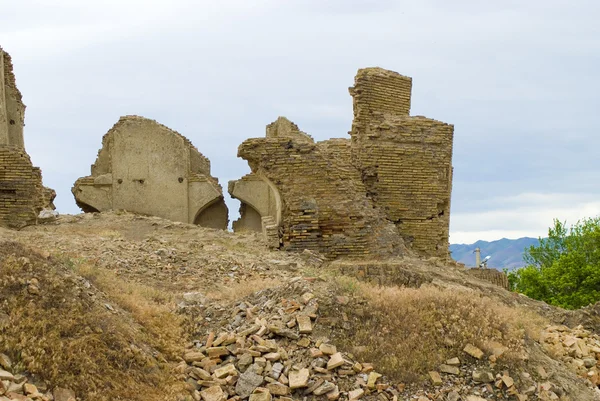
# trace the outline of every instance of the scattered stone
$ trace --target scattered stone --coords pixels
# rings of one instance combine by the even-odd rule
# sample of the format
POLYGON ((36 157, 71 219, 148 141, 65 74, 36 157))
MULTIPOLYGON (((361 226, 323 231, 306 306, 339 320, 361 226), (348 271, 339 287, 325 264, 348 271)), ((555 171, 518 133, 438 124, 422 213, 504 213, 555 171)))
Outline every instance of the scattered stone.
POLYGON ((367 384, 367 387, 371 389, 375 388, 376 381, 381 377, 382 377, 382 375, 376 372, 373 371, 369 373, 367 384))
POLYGON ((224 393, 222 389, 219 385, 215 385, 215 386, 210 387, 200 392, 201 397, 205 401, 225 401, 227 398, 226 394, 224 393))
POLYGON ((430 371, 429 374, 431 381, 434 386, 439 386, 443 384, 442 378, 441 377, 439 373, 435 371, 430 371))
POLYGON ((470 344, 468 344, 464 347, 463 351, 475 358, 477 359, 481 359, 484 355, 483 351, 476 347, 470 344))
POLYGON ((443 373, 451 374, 455 375, 459 375, 460 374, 460 370, 458 367, 444 364, 442 364, 441 366, 440 364, 439 370, 443 373))
POLYGON ((349 392, 348 395, 349 401, 353 401, 358 400, 363 396, 364 392, 364 390, 362 389, 357 389, 349 392))
POLYGON ((0 369, 0 380, 4 380, 13 381, 15 380, 15 378, 12 373, 9 372, 2 369, 0 369))
POLYGON ((327 364, 327 369, 330 370, 334 369, 341 366, 345 363, 345 361, 341 353, 337 352, 330 357, 330 359, 327 364))
POLYGON ((254 390, 254 392, 249 396, 249 401, 271 401, 272 399, 271 393, 270 393, 268 389, 259 387, 254 390))
POLYGON ((305 368, 295 371, 290 371, 289 376, 289 387, 292 389, 307 387, 309 378, 309 370, 305 368))
POLYGON ((459 366, 461 363, 459 359, 460 358, 455 357, 450 359, 449 358, 446 362, 446 365, 455 366, 459 366))
POLYGON ((264 380, 263 377, 249 370, 240 375, 238 380, 236 384, 235 390, 238 396, 242 398, 246 398, 250 396, 254 390, 262 384, 264 380))
POLYGON ((229 364, 225 366, 217 369, 214 372, 215 377, 221 379, 231 375, 234 376, 238 375, 238 371, 237 370, 233 364, 229 364))
POLYGON ((337 353, 337 349, 335 345, 324 343, 319 346, 319 349, 323 354, 328 355, 332 355, 336 353, 337 353))
POLYGON ((289 394, 291 389, 287 386, 283 384, 279 383, 268 383, 267 388, 271 394, 278 396, 285 396, 289 394))
POLYGON ((305 334, 312 333, 312 323, 310 317, 305 315, 298 315, 296 319, 298 324, 300 334, 305 334))

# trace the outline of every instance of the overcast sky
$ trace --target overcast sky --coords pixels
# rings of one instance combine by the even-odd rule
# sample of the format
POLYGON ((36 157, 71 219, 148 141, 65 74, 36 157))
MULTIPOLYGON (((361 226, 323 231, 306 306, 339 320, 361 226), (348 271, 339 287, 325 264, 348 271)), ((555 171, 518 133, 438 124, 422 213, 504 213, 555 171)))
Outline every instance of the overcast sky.
MULTIPOLYGON (((0 0, 0 45, 13 56, 17 81, 27 106, 25 135, 26 147, 35 165, 42 167, 45 185, 56 189, 59 213, 79 213, 69 189, 77 178, 89 174, 103 136, 122 115, 134 114, 152 118, 187 136, 212 163, 212 172, 224 186, 250 171, 245 161, 236 158, 237 146, 246 138, 264 136, 265 125, 283 114, 318 140, 346 136, 351 127, 352 103, 348 90, 359 67, 379 66, 413 77, 412 113, 454 124, 454 183, 451 218, 451 242, 460 243, 527 236, 544 236, 554 217, 570 222, 600 213, 600 51, 600 2, 596 0, 397 0, 175 0, 163 1, 141 0, 0 0)), ((236 216, 239 202, 228 199, 231 217, 236 216)))

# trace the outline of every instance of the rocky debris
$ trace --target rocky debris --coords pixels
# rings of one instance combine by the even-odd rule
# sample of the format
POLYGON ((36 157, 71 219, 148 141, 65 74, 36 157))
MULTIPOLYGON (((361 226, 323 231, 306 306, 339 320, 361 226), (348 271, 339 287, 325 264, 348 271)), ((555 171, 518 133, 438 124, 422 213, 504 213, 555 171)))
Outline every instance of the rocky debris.
POLYGON ((217 333, 211 332, 201 341, 195 341, 183 356, 179 369, 186 374, 189 389, 194 400, 220 401, 224 398, 257 401, 269 401, 275 396, 282 400, 309 397, 321 397, 330 401, 334 401, 342 397, 357 400, 366 395, 381 395, 381 401, 390 401, 398 397, 398 391, 383 381, 383 376, 373 370, 372 364, 360 364, 350 355, 338 351, 336 346, 323 338, 313 338, 312 333, 318 316, 319 300, 306 286, 306 281, 300 278, 293 278, 288 285, 287 296, 277 299, 262 297, 259 304, 253 304, 249 301, 240 302, 227 325, 230 330, 217 333))
POLYGON ((190 394, 194 400, 219 401, 224 397, 228 400, 281 401, 317 399, 331 401, 367 400, 372 401, 444 400, 450 401, 515 399, 519 401, 551 400, 565 392, 546 377, 538 382, 527 372, 501 370, 498 363, 504 361, 506 347, 498 343, 486 345, 486 352, 470 343, 465 346, 462 353, 447 360, 435 370, 427 373, 429 385, 414 385, 395 384, 378 372, 373 364, 355 360, 352 354, 341 351, 326 338, 318 337, 319 299, 313 292, 310 281, 299 277, 289 280, 285 286, 259 292, 237 304, 224 320, 219 322, 203 337, 193 342, 183 355, 179 371, 184 372, 190 394), (310 324, 311 332, 303 332, 302 326, 310 324), (223 396, 215 387, 223 391, 223 396))
MULTIPOLYGON (((594 385, 600 387, 600 336, 585 329, 581 326, 571 329, 566 326, 560 326, 554 325, 546 328, 542 334, 540 341, 548 352, 565 363, 569 368, 581 377, 587 379, 594 385)), ((538 373, 543 380, 549 377, 548 373, 541 366, 538 373)))
POLYGON ((76 397, 74 392, 70 390, 57 387, 50 391, 45 383, 31 383, 29 377, 23 374, 18 374, 12 370, 12 364, 10 358, 4 354, 0 354, 0 365, 3 369, 0 369, 0 401, 16 400, 23 401, 76 401, 76 397))

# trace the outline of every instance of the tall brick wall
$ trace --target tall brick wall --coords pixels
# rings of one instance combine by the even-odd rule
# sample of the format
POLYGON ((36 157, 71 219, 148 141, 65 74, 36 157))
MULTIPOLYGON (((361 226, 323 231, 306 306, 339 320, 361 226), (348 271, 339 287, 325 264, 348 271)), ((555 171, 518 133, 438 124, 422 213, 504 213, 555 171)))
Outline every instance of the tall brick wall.
POLYGON ((25 106, 22 100, 22 96, 16 85, 15 74, 14 76, 12 60, 9 54, 4 51, 0 48, 0 146, 7 145, 24 148, 23 131, 25 106))
POLYGON ((385 212, 387 218, 396 225, 406 244, 421 255, 448 257, 449 222, 452 175, 452 164, 453 126, 445 123, 419 116, 409 117, 411 79, 379 68, 359 70, 353 87, 350 92, 354 100, 354 119, 351 133, 353 161, 360 172, 368 194, 375 204, 385 212))
POLYGON ((350 163, 349 140, 335 140, 317 144, 291 138, 254 138, 245 141, 239 147, 238 156, 248 161, 254 172, 263 175, 272 181, 277 188, 283 201, 282 220, 281 225, 283 248, 292 251, 307 249, 319 251, 331 258, 342 256, 360 257, 369 255, 401 253, 402 243, 393 226, 385 220, 379 210, 375 209, 367 197, 358 172, 350 163))
POLYGON ((9 54, 3 51, 0 46, 0 226, 17 228, 36 223, 39 212, 45 208, 54 208, 53 201, 56 194, 53 190, 43 187, 41 170, 33 166, 29 157, 24 148, 23 134, 25 106, 23 103, 21 94, 16 85, 12 61, 9 54))

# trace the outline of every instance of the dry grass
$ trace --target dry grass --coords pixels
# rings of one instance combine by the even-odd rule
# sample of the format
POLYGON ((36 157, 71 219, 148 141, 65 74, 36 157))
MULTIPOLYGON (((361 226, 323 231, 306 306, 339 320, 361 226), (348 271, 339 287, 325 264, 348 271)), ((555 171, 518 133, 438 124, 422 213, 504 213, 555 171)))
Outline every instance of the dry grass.
POLYGON ((221 285, 215 286, 212 290, 207 293, 207 297, 210 299, 222 301, 228 301, 230 302, 239 300, 248 296, 249 295, 264 289, 277 287, 283 284, 280 280, 269 278, 255 278, 229 284, 227 286, 221 285))
POLYGON ((152 296, 153 292, 140 287, 122 283, 105 273, 94 273, 90 267, 70 265, 63 260, 47 260, 19 244, 0 242, 0 311, 9 316, 9 324, 0 329, 0 351, 8 354, 17 364, 17 370, 25 370, 42 378, 52 386, 58 385, 73 389, 82 400, 174 400, 181 390, 171 374, 172 365, 163 361, 162 354, 167 357, 176 352, 175 333, 179 331, 177 319, 168 315, 164 298, 152 296), (93 287, 86 289, 71 268, 88 275, 90 280, 102 287, 109 296, 115 296, 114 300, 98 301, 93 287), (110 302, 130 311, 132 315, 111 313, 102 302, 110 302), (30 295, 26 288, 33 278, 39 282, 40 294, 30 295))
POLYGON ((359 282, 351 278, 339 277, 334 280, 338 291, 354 294, 367 302, 361 307, 348 307, 345 311, 349 317, 352 335, 339 338, 345 349, 353 351, 360 360, 377 362, 377 369, 395 379, 407 382, 419 381, 427 371, 434 370, 447 359, 457 356, 463 359, 466 355, 461 350, 469 342, 486 351, 491 340, 510 348, 498 362, 517 363, 524 347, 524 340, 528 337, 536 338, 547 322, 537 314, 518 308, 511 308, 471 291, 453 291, 427 286, 418 289, 391 287, 377 287, 359 282))

